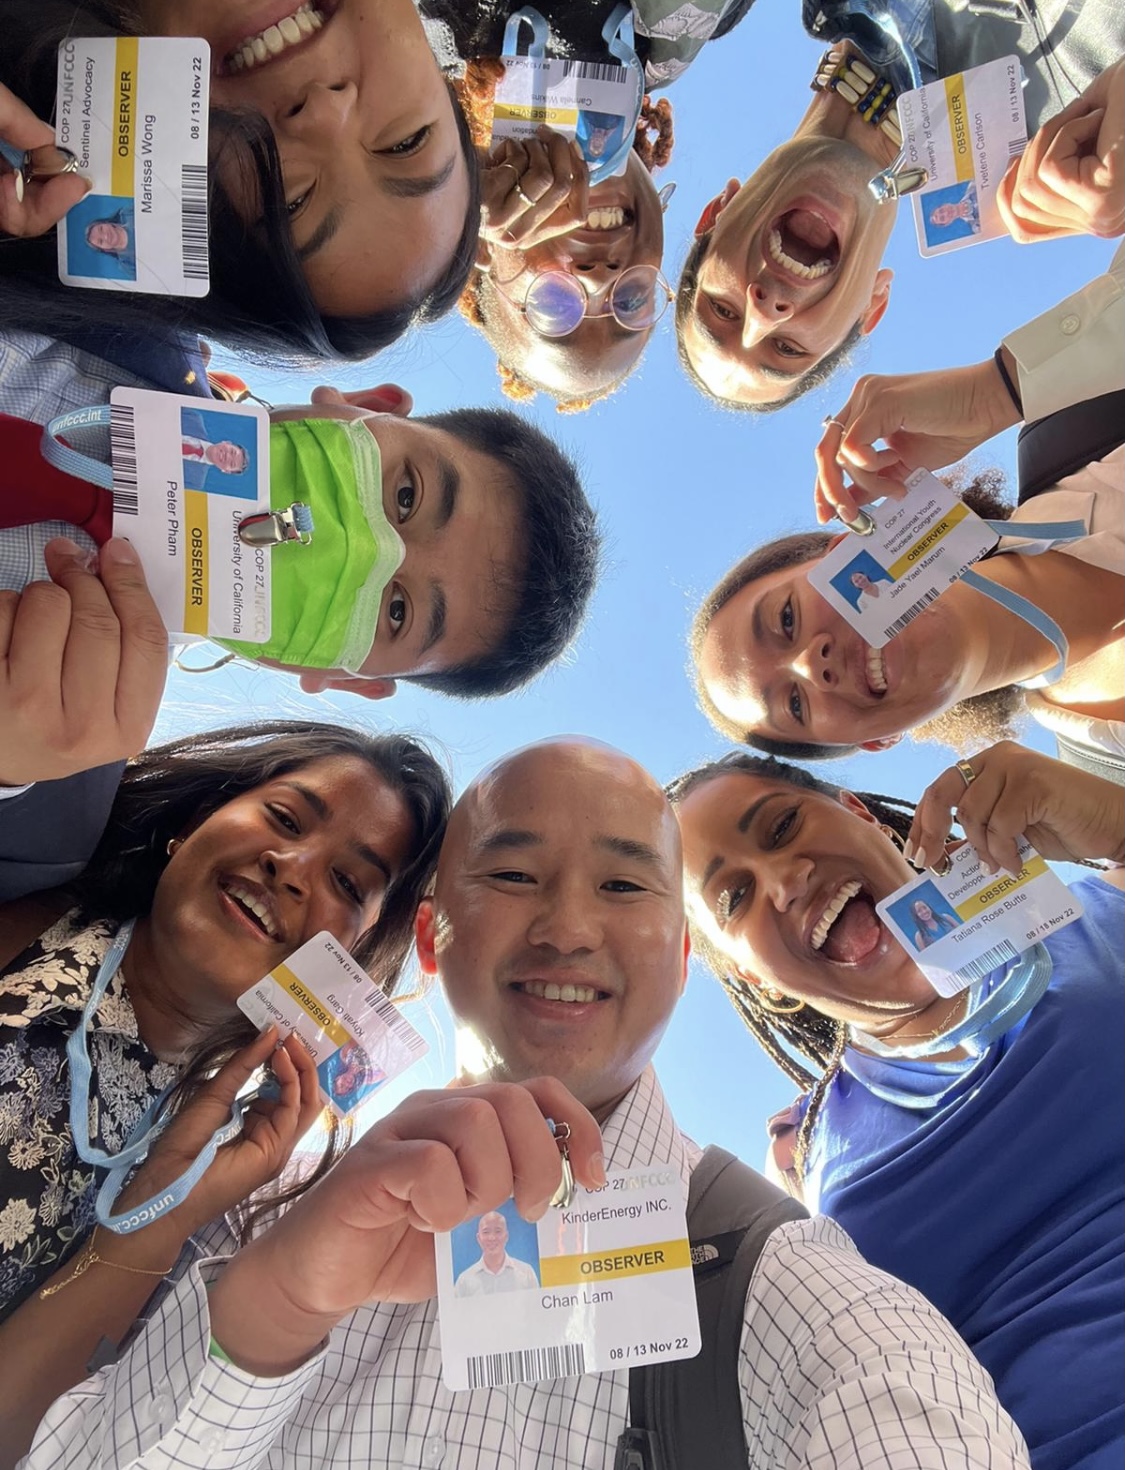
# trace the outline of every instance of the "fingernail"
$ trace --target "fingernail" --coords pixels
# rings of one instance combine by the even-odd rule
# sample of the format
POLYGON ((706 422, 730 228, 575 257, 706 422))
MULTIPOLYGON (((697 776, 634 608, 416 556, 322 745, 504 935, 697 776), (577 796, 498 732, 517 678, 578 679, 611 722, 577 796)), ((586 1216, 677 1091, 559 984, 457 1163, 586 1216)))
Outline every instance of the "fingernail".
POLYGON ((915 854, 914 845, 912 839, 907 839, 903 848, 903 857, 909 863, 913 863, 915 854))
POLYGON ((929 860, 925 848, 919 844, 914 850, 914 855, 911 861, 920 869, 924 869, 930 866, 929 860))
POLYGON ((524 1214, 524 1218, 533 1223, 537 1223, 546 1213, 550 1205, 550 1197, 528 1208, 524 1214))
POLYGON ((603 1187, 606 1182, 606 1174, 604 1156, 598 1153, 590 1156, 589 1163, 589 1171, 594 1180, 597 1187, 603 1187))
POLYGON ((139 560, 136 550, 128 541, 122 538, 114 538, 105 543, 101 552, 102 559, 110 563, 125 566, 133 566, 138 564, 139 560))
POLYGON ((84 554, 79 546, 71 538, 65 537, 54 538, 54 549, 64 555, 68 555, 77 558, 81 558, 84 554))
POLYGON ((22 204, 25 194, 25 184, 22 171, 16 170, 14 177, 14 189, 17 202, 22 204))

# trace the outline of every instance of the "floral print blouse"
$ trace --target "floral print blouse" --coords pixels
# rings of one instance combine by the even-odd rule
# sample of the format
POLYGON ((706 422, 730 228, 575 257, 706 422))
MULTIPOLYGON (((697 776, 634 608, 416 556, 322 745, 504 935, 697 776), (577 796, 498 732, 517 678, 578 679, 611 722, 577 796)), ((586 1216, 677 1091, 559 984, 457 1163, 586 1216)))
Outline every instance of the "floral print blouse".
MULTIPOLYGON (((65 1047, 91 991, 101 963, 120 926, 116 921, 90 919, 77 909, 65 915, 0 972, 0 1321, 74 1253, 92 1227, 100 1171, 78 1159, 69 1123, 69 1068, 65 1047)), ((147 1107, 176 1076, 176 1068, 159 1061, 139 1038, 134 1013, 119 973, 113 980, 91 1024, 88 1043, 92 1067, 90 1135, 92 1145, 114 1154, 121 1148, 147 1107)))

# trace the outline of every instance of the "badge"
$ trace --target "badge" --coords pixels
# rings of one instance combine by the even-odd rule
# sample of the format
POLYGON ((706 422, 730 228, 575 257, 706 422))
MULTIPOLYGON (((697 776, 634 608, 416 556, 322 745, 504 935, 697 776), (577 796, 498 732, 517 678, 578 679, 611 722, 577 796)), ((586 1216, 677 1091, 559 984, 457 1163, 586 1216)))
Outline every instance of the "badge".
POLYGON ((906 479, 907 495, 901 500, 886 499, 866 509, 875 527, 871 534, 862 535, 850 532, 807 573, 810 585, 875 649, 887 644, 973 564, 999 543, 999 536, 950 489, 927 470, 917 470, 906 479))
POLYGON ((270 516, 268 414, 259 404, 236 403, 118 387, 111 394, 111 441, 113 468, 114 535, 129 538, 139 555, 151 590, 169 632, 264 642, 270 637, 270 545, 250 545, 238 532, 243 520, 256 515, 270 516))
POLYGON ((683 1190, 677 1168, 666 1163, 609 1172, 606 1185, 596 1191, 577 1186, 569 1203, 550 1208, 537 1225, 524 1221, 511 1201, 435 1238, 444 1383, 451 1389, 488 1387, 618 1369, 695 1356, 701 1344, 683 1190))
POLYGON ((940 996, 953 997, 1002 964, 1014 960, 1039 941, 1075 921, 1084 913, 1081 903, 1025 839, 1019 845, 1021 867, 1017 875, 987 873, 974 849, 967 843, 951 855, 951 869, 944 878, 927 871, 876 905, 876 911, 940 996))
POLYGON ((926 188, 911 196, 920 251, 925 258, 1007 234, 996 203, 996 191, 1012 159, 1020 157, 1027 143, 1020 62, 1011 55, 934 82, 900 96, 897 106, 904 145, 904 167, 920 166, 929 172, 926 188))
MULTIPOLYGON (((617 64, 547 59, 528 56, 507 56, 502 59, 506 72, 495 88, 492 144, 508 139, 523 140, 535 137, 538 127, 544 124, 567 138, 576 140, 590 167, 615 157, 634 127, 636 85, 629 71, 617 64)), ((613 174, 624 174, 629 151, 613 174)))
POLYGON ((326 930, 302 946, 254 987, 238 998, 238 1006, 259 1029, 275 1023, 284 1036, 295 1031, 316 1062, 322 1096, 338 1117, 347 1118, 391 1080, 403 1073, 427 1052, 429 1044, 326 930))
POLYGON ((89 288, 201 297, 209 291, 207 154, 210 48, 200 39, 123 36, 64 40, 59 49, 56 113, 56 142, 76 155, 78 171, 92 183, 91 191, 66 214, 57 231, 59 272, 62 282, 89 288))

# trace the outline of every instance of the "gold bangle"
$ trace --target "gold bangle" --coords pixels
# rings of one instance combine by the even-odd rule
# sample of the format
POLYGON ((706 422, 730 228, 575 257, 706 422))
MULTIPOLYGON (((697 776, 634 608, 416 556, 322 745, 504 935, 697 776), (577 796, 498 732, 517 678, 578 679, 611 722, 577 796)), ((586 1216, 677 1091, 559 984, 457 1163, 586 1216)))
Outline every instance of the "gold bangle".
POLYGON ((95 1239, 98 1227, 96 1225, 86 1244, 75 1259, 73 1269, 69 1275, 61 1281, 43 1288, 38 1293, 40 1299, 45 1300, 62 1290, 96 1264, 102 1264, 131 1273, 164 1278, 172 1268, 157 1270, 135 1267, 101 1257, 96 1250, 95 1239))

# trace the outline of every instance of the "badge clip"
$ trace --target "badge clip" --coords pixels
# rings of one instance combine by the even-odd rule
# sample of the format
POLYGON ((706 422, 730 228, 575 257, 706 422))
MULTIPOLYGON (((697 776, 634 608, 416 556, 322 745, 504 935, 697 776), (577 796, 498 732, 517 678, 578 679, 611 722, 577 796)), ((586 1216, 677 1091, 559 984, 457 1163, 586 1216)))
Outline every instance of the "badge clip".
POLYGON ((929 181, 930 176, 928 170, 920 166, 904 167, 907 152, 904 147, 890 166, 869 181, 868 188, 878 203, 891 203, 924 187, 929 181))
POLYGON ((15 173, 17 202, 22 202, 27 184, 35 181, 78 172, 78 158, 70 149, 48 144, 29 150, 22 150, 0 139, 0 155, 9 165, 15 173))
POLYGON ((267 546, 296 541, 303 545, 310 544, 314 529, 313 517, 310 508, 302 502, 295 502, 285 510, 258 513, 244 518, 239 524, 238 532, 240 540, 245 544, 253 546, 267 546))
POLYGON ((559 1147, 562 1171, 561 1183, 550 1201, 551 1208, 567 1209, 573 1201, 576 1187, 569 1159, 568 1141, 571 1135, 570 1125, 564 1122, 558 1123, 548 1117, 547 1125, 559 1147))

